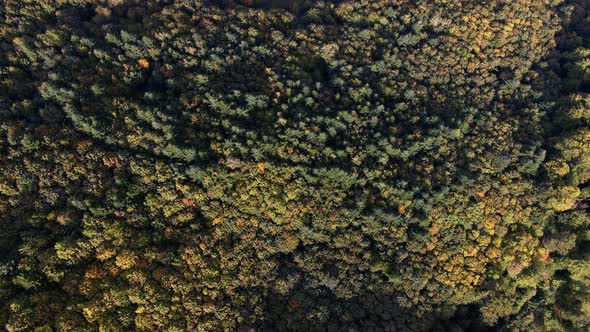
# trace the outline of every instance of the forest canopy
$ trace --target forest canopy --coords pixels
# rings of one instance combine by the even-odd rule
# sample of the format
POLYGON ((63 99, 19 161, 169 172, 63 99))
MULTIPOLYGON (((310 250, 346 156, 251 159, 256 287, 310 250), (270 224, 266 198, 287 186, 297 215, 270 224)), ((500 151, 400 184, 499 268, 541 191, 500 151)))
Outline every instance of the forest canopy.
POLYGON ((0 330, 17 331, 580 331, 590 330, 590 1, 586 0, 341 0, 55 0, 0 0, 0 330))

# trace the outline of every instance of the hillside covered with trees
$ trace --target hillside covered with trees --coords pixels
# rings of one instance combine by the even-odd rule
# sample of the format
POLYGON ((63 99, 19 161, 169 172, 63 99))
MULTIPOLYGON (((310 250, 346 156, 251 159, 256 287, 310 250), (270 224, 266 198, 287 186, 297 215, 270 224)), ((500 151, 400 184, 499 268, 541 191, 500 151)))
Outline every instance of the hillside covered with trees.
POLYGON ((0 0, 0 330, 21 331, 586 331, 590 328, 590 0, 150 0, 0 0))

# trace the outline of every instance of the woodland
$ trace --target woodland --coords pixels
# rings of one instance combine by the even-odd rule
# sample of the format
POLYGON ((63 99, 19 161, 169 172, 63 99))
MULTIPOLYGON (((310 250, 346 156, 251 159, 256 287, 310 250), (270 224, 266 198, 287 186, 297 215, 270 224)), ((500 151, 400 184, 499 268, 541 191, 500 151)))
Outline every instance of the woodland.
POLYGON ((0 0, 0 330, 16 331, 200 331, 590 331, 590 0, 0 0))

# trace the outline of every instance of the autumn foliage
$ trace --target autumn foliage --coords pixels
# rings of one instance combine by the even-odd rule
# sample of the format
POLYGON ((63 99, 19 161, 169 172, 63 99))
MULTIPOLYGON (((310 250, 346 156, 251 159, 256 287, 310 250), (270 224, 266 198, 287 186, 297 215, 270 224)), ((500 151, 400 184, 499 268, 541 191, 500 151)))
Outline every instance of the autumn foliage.
POLYGON ((120 0, 0 1, 0 330, 15 331, 514 331, 583 331, 590 328, 590 215, 590 4, 584 0, 470 0, 290 1, 283 0, 159 1, 120 0))

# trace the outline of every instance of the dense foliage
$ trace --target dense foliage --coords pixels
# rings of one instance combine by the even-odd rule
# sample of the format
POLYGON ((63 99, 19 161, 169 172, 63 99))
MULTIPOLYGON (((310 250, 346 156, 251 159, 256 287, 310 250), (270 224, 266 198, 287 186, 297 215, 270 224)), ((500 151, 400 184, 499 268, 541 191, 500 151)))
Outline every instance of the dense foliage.
POLYGON ((290 330, 369 331, 480 330, 583 331, 590 326, 590 0, 381 0, 377 1, 189 0, 168 1, 112 0, 0 0, 0 325, 8 331, 227 331, 290 330))

